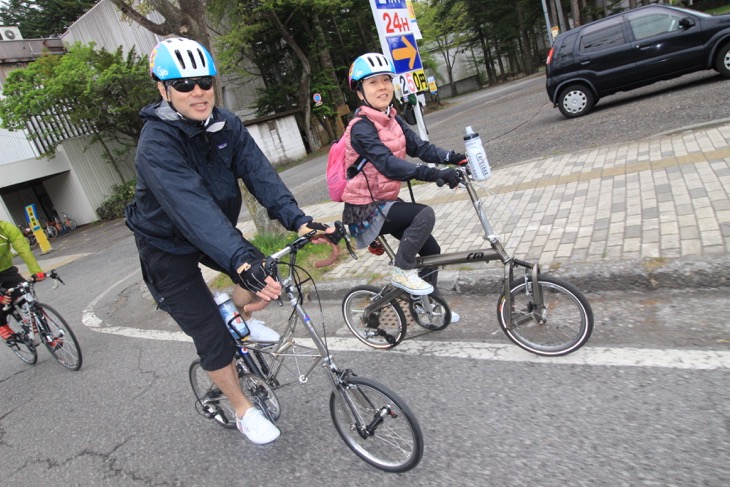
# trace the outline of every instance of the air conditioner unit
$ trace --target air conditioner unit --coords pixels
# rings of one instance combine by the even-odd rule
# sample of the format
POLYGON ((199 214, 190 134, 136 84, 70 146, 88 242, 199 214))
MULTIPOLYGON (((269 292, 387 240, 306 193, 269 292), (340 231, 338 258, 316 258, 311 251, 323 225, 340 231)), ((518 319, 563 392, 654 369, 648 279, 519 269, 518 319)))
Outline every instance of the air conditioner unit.
POLYGON ((5 41, 19 40, 23 39, 21 34, 19 28, 15 26, 0 26, 0 40, 5 41))

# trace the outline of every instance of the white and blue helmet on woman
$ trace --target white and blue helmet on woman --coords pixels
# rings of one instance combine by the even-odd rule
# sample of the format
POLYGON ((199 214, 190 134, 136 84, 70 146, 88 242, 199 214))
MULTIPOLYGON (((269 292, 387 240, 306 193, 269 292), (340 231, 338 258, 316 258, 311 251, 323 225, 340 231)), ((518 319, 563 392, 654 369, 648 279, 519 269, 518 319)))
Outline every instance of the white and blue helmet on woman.
POLYGON ((383 74, 389 74, 391 78, 395 76, 395 71, 389 59, 381 53, 367 53, 356 58, 350 68, 348 78, 350 89, 356 91, 361 81, 373 76, 383 74))

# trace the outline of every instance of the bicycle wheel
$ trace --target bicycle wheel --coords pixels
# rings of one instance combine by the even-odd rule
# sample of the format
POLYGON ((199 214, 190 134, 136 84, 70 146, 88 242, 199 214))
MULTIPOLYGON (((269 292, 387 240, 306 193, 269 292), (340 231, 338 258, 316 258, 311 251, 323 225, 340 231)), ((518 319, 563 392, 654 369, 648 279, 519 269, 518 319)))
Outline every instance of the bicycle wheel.
POLYGON ((54 308, 42 303, 37 303, 31 315, 36 321, 39 331, 41 340, 49 351, 56 359, 60 364, 69 369, 75 371, 79 370, 82 364, 82 356, 79 344, 73 332, 67 323, 63 318, 54 308))
POLYGON ((74 220, 70 219, 69 219, 67 223, 67 226, 71 232, 77 228, 77 224, 74 220))
POLYGON ((404 472, 413 468, 421 461, 424 445, 422 432, 414 415, 401 398, 384 386, 373 380, 362 377, 349 376, 332 393, 330 399, 330 410, 332 419, 336 429, 347 445, 362 459, 375 467, 388 472, 404 472))
POLYGON ((200 363, 200 359, 196 359, 191 364, 189 371, 189 378, 196 400, 196 408, 205 416, 214 420, 223 427, 230 429, 236 428, 235 414, 235 410, 228 399, 212 381, 207 373, 202 367, 200 363))
POLYGON ((535 308, 532 290, 533 286, 532 277, 525 280, 515 280, 511 286, 511 294, 513 301, 511 324, 507 324, 504 315, 505 295, 501 294, 497 308, 497 315, 500 326, 510 340, 522 348, 538 355, 547 356, 560 356, 573 352, 585 344, 592 333, 594 322, 592 310, 586 298, 573 286, 557 278, 546 275, 539 275, 538 279, 545 307, 542 312, 535 308))
POLYGON ((46 228, 46 233, 48 237, 48 238, 53 239, 57 237, 58 235, 58 231, 54 226, 48 225, 46 228))
POLYGON ((25 331, 22 324, 18 322, 11 313, 8 317, 8 323, 13 330, 24 330, 17 333, 6 343, 13 353, 18 356, 21 360, 27 364, 32 365, 37 362, 37 350, 32 341, 25 331))
POLYGON ((409 299, 409 309, 412 317, 417 324, 426 329, 433 331, 441 330, 450 324, 451 320, 451 309, 443 298, 434 294, 409 299), (427 311, 426 306, 431 306, 431 313, 427 311), (424 304, 423 299, 427 299, 430 303, 424 304))
POLYGON ((374 300, 381 290, 377 287, 368 285, 363 285, 352 288, 343 299, 342 310, 344 319, 351 332, 362 342, 369 346, 379 349, 389 349, 394 347, 406 337, 406 320, 403 312, 397 302, 392 301, 370 315, 367 324, 363 318, 364 309, 374 300))

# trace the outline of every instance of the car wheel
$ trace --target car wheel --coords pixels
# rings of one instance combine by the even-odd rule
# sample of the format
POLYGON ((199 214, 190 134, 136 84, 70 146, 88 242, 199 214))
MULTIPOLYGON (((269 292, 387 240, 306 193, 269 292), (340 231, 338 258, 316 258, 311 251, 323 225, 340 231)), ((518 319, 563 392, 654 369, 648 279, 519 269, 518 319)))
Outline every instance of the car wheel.
POLYGON ((558 106, 562 114, 568 118, 575 118, 586 114, 591 110, 595 103, 595 98, 592 92, 584 85, 576 85, 569 86, 561 92, 558 101, 558 106))
POLYGON ((715 64, 715 68, 720 74, 722 76, 726 78, 730 78, 730 42, 719 48, 716 58, 715 64))

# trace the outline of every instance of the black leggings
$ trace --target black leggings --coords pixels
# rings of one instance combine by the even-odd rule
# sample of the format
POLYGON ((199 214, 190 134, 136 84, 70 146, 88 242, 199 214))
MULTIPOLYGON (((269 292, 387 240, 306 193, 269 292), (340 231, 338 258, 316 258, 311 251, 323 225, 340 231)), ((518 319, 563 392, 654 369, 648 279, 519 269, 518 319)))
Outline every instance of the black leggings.
POLYGON ((435 213, 431 207, 417 203, 395 202, 388 212, 386 220, 380 232, 381 235, 391 235, 398 239, 400 243, 394 262, 395 266, 405 270, 416 269, 416 255, 424 256, 440 254, 441 248, 432 234, 435 223, 435 213))

